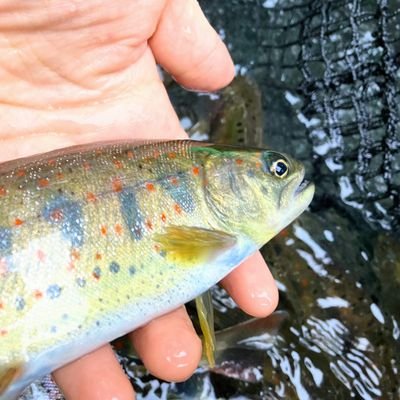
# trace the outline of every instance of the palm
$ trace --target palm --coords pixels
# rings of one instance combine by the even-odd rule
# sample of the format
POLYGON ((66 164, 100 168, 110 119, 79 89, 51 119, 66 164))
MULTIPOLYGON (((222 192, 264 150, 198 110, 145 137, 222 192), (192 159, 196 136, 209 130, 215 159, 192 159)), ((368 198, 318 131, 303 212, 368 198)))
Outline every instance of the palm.
MULTIPOLYGON (((122 0, 112 3, 99 0, 80 2, 69 0, 59 2, 10 0, 0 14, 0 79, 0 162, 65 146, 103 140, 130 138, 181 138, 185 137, 158 74, 156 62, 164 66, 182 85, 200 90, 212 90, 227 84, 233 76, 233 66, 226 49, 216 34, 208 24, 194 0, 122 0)), ((187 314, 182 308, 149 323, 132 334, 133 343, 148 368, 163 379, 178 380, 186 378, 197 365, 201 348, 187 314)), ((92 398, 101 399, 114 398, 127 399, 133 396, 131 387, 108 345, 57 371, 54 375, 68 399, 92 398)), ((254 315, 268 315, 276 305, 278 295, 271 276, 259 254, 234 271, 223 283, 233 297, 244 310, 254 315)))

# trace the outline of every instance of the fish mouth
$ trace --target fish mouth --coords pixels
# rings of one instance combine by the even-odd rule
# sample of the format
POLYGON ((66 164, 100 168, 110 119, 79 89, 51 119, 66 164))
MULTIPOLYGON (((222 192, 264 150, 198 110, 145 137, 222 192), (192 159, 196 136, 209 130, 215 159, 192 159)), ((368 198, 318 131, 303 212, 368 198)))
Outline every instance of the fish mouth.
POLYGON ((292 198, 299 205, 297 206, 303 209, 303 210, 308 207, 311 202, 314 195, 315 189, 314 184, 310 181, 304 178, 304 172, 298 179, 294 187, 292 198))
POLYGON ((293 195, 295 197, 301 196, 305 190, 306 191, 309 190, 310 187, 314 187, 314 184, 308 180, 306 179, 302 179, 302 180, 298 186, 296 187, 294 192, 293 195))
POLYGON ((315 190, 314 184, 310 181, 304 178, 305 172, 303 169, 298 176, 297 176, 289 182, 285 189, 282 197, 283 197, 281 204, 291 204, 294 208, 298 208, 304 210, 310 203, 313 197, 315 190))

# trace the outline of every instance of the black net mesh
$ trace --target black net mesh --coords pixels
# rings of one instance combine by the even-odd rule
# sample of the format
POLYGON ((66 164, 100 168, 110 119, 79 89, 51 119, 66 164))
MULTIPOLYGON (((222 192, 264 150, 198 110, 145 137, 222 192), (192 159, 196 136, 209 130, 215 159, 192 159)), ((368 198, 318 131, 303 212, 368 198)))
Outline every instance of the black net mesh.
POLYGON ((337 192, 342 202, 359 210, 370 223, 385 229, 398 228, 400 223, 399 193, 400 189, 400 146, 399 103, 400 17, 397 1, 355 0, 322 0, 301 1, 297 0, 235 1, 228 8, 219 3, 204 0, 200 2, 214 26, 225 36, 235 60, 241 70, 254 76, 262 87, 264 103, 266 141, 285 149, 292 147, 297 156, 303 159, 312 158, 315 175, 319 175, 320 186, 334 197, 337 192), (311 147, 299 143, 306 136, 311 147))

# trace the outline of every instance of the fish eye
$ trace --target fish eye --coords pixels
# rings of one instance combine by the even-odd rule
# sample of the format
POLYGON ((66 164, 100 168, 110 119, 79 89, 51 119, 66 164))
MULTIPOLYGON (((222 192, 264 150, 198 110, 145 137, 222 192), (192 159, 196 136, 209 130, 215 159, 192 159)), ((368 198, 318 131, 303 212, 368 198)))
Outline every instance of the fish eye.
POLYGON ((288 165, 288 164, 285 160, 281 159, 277 159, 279 160, 274 161, 270 167, 270 170, 272 174, 279 178, 283 178, 287 175, 289 170, 288 165))

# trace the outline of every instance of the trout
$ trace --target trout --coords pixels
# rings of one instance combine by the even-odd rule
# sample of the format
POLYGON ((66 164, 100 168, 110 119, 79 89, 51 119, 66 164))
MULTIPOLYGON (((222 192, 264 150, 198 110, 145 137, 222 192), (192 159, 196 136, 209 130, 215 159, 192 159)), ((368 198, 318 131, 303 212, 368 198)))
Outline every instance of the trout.
POLYGON ((285 227, 307 207, 313 197, 314 185, 304 180, 304 167, 288 156, 268 149, 246 149, 188 141, 173 141, 138 145, 131 143, 106 143, 74 147, 0 164, 0 400, 14 400, 22 390, 33 381, 202 294, 285 227))

